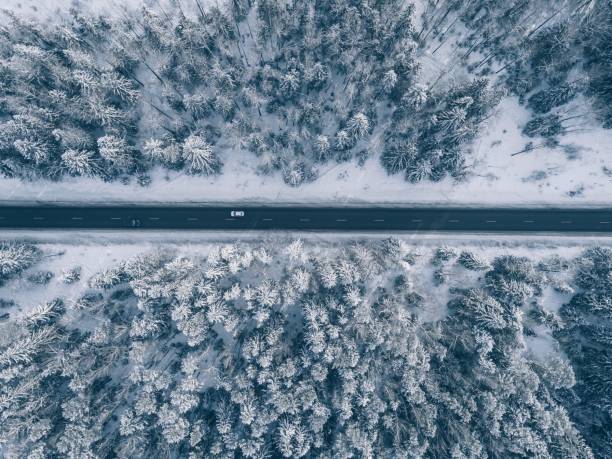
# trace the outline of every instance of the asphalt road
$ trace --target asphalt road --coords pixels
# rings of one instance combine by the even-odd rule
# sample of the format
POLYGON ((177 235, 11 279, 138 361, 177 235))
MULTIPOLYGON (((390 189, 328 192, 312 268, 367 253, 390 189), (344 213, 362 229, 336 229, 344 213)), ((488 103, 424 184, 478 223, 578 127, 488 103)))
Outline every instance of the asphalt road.
POLYGON ((559 209, 415 208, 369 207, 365 208, 273 207, 233 207, 141 206, 93 206, 87 207, 59 206, 0 206, 0 228, 9 229, 117 229, 136 230, 140 229, 207 230, 317 230, 340 231, 440 231, 507 232, 612 233, 612 209, 559 209), (244 210, 244 217, 231 217, 231 210, 244 210))

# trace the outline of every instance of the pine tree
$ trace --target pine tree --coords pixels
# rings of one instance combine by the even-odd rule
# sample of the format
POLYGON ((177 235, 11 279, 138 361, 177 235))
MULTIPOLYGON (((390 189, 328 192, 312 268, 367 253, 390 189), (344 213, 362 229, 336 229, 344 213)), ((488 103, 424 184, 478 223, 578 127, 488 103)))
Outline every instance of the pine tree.
POLYGON ((431 163, 427 160, 423 160, 419 162, 412 162, 406 170, 405 178, 412 183, 417 183, 430 177, 432 172, 431 163))
POLYGON ((41 141, 29 139, 19 139, 14 141, 13 145, 16 151, 27 160, 33 162, 37 165, 43 165, 47 163, 51 160, 51 149, 41 141))
POLYGON ((101 157, 108 162, 114 167, 121 171, 128 171, 134 166, 135 160, 135 153, 133 148, 129 145, 125 139, 112 135, 107 135, 97 139, 98 149, 101 157))
POLYGON ((466 251, 462 251, 458 258, 457 262, 463 266, 467 269, 477 271, 485 270, 489 267, 487 263, 483 260, 476 256, 474 253, 466 251))
POLYGON ((72 284, 80 280, 81 276, 82 269, 79 265, 74 267, 63 271, 60 277, 61 281, 67 284, 72 284))
POLYGON ((428 98, 427 88, 424 86, 419 84, 415 84, 412 88, 403 95, 401 101, 401 105, 407 109, 414 110, 418 110, 424 105, 428 98))
POLYGON ((180 145, 172 140, 162 139, 148 139, 143 146, 143 152, 145 156, 155 163, 159 163, 168 167, 179 167, 182 163, 183 158, 180 145))
POLYGON ((341 151, 349 149, 354 145, 354 137, 351 137, 348 131, 343 129, 337 132, 335 138, 335 145, 336 149, 341 151))
POLYGON ((61 156, 62 164, 70 175, 81 176, 90 176, 99 175, 101 169, 96 160, 92 151, 74 150, 70 149, 65 151, 61 156))
POLYGON ((21 273, 35 264, 40 260, 42 254, 36 246, 30 244, 22 243, 0 242, 0 285, 5 281, 10 278, 21 273))
POLYGON ((293 160, 284 166, 282 171, 283 175, 283 179, 285 183, 292 187, 296 187, 300 185, 306 181, 313 180, 314 176, 314 172, 308 169, 308 167, 304 161, 297 160, 293 160))
POLYGON ((295 95, 298 91, 301 85, 301 77, 298 71, 294 69, 285 74, 281 76, 280 81, 280 88, 286 97, 290 98, 295 95))
POLYGON ((318 135, 315 139, 314 143, 315 159, 321 162, 325 162, 329 157, 331 149, 330 143, 328 137, 323 135, 318 135))
POLYGON ((221 172, 222 163, 214 151, 212 146, 201 136, 196 135, 190 135, 184 142, 182 147, 183 155, 188 166, 188 170, 192 173, 208 175, 212 175, 221 172))
POLYGON ((162 406, 158 414, 158 422, 161 427, 164 438, 168 444, 176 444, 181 442, 188 436, 189 423, 186 419, 177 414, 173 409, 168 406, 162 406))
POLYGON ((416 160, 417 153, 416 146, 411 143, 403 144, 399 146, 392 146, 384 150, 383 154, 381 156, 381 162, 383 166, 389 174, 395 174, 399 172, 407 170, 410 165, 416 160))
POLYGON ((355 139, 360 139, 366 136, 369 132, 371 127, 370 122, 367 116, 362 113, 358 113, 349 119, 347 125, 347 129, 350 135, 355 139))
POLYGON ((578 89, 577 83, 565 83, 554 88, 539 91, 528 99, 528 106, 533 109, 537 113, 546 113, 554 108, 565 104, 576 96, 578 89))
POLYGON ((64 312, 64 305, 62 301, 58 299, 56 299, 37 306, 24 317, 24 322, 28 328, 35 330, 42 326, 50 325, 56 322, 56 321, 64 312))
POLYGON ((395 71, 392 69, 384 73, 382 80, 382 87, 384 92, 389 93, 394 89, 398 81, 398 77, 395 71))

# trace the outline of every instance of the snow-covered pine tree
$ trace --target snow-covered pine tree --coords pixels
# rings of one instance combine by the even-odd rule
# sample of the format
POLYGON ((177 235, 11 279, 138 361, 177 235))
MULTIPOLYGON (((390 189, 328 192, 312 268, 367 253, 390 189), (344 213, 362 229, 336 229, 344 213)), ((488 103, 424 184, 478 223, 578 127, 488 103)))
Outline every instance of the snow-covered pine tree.
POLYGON ((188 137, 184 142, 182 146, 183 156, 190 172, 196 174, 212 175, 220 172, 222 164, 218 156, 214 151, 213 146, 206 141, 205 138, 199 135, 193 134, 188 137))

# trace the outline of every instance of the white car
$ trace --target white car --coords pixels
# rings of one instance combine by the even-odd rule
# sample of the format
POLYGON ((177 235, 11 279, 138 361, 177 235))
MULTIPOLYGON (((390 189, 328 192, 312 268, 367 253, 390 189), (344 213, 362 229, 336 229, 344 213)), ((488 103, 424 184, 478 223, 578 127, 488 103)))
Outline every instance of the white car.
POLYGON ((245 213, 244 211, 240 211, 234 210, 230 212, 231 217, 244 217, 245 213))

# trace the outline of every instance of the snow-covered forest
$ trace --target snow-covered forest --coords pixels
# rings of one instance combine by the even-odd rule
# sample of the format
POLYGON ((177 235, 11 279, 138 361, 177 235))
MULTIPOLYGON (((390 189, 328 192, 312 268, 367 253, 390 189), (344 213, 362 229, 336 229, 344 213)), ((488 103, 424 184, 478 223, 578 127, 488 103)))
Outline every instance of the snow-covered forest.
POLYGON ((88 457, 149 458, 202 457, 429 457, 442 458, 528 457, 573 458, 608 457, 612 453, 610 371, 612 363, 612 250, 606 246, 542 247, 531 245, 491 246, 462 243, 441 244, 405 239, 371 237, 363 240, 341 239, 334 242, 274 239, 180 246, 165 244, 129 250, 11 241, 0 242, 0 456, 9 458, 88 457), (109 260, 106 252, 122 255, 109 260))
MULTIPOLYGON (((223 235, 223 240, 144 244, 134 237, 119 246, 102 242, 43 243, 38 239, 14 239, 0 234, 0 458, 330 458, 612 458, 612 249, 609 240, 582 240, 572 245, 436 241, 406 237, 327 237, 319 234, 291 240, 276 233, 257 239, 223 235)), ((0 11, 0 201, 103 201, 290 202, 429 202, 526 203, 535 198, 609 205, 612 194, 612 1, 606 0, 147 0, 139 1, 5 0, 0 11)))
POLYGON ((160 167, 198 176, 234 173, 223 166, 238 152, 250 152, 255 159, 253 166, 260 175, 279 175, 290 188, 317 180, 326 164, 379 162, 390 175, 400 175, 410 182, 466 179, 472 171, 470 144, 494 113, 503 95, 516 95, 534 117, 523 126, 523 135, 533 139, 512 154, 524 155, 542 148, 556 148, 562 135, 581 129, 592 111, 602 127, 610 127, 610 33, 612 8, 609 2, 581 1, 419 1, 414 4, 397 0, 368 1, 290 2, 238 0, 217 2, 171 0, 136 9, 117 9, 114 14, 93 14, 79 7, 48 20, 4 10, 0 38, 0 173, 8 178, 62 180, 69 176, 90 176, 109 181, 137 182, 146 187, 151 181, 151 168, 160 167), (429 61, 443 53, 452 54, 442 68, 432 68, 429 61))

